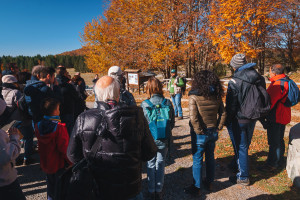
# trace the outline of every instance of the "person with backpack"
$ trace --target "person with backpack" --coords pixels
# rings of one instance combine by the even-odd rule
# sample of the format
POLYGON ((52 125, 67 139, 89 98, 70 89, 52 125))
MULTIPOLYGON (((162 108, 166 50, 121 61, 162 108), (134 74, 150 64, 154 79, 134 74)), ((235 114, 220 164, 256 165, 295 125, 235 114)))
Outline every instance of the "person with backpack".
POLYGON ((170 80, 168 84, 168 90, 170 94, 173 104, 175 112, 175 117, 178 117, 179 120, 183 119, 183 114, 181 104, 181 100, 183 92, 183 87, 184 89, 185 85, 184 79, 178 76, 177 75, 176 69, 172 69, 171 72, 171 76, 170 80))
POLYGON ((270 95, 271 101, 271 111, 266 118, 267 119, 265 127, 267 128, 267 135, 268 139, 269 149, 267 160, 265 165, 260 168, 261 171, 271 171, 285 166, 284 154, 285 150, 284 135, 286 124, 290 123, 291 119, 291 106, 297 104, 299 100, 299 89, 295 83, 287 77, 284 73, 284 66, 280 64, 276 64, 270 67, 270 79, 271 83, 267 90, 268 94, 270 95))
MULTIPOLYGON (((148 161, 156 155, 157 148, 151 135, 148 124, 143 114, 142 108, 135 106, 129 106, 119 102, 120 94, 120 84, 117 80, 109 76, 104 76, 98 80, 95 86, 95 91, 97 96, 98 104, 97 108, 88 110, 79 115, 76 121, 70 140, 67 153, 69 159, 76 166, 84 159, 88 159, 89 168, 98 188, 94 190, 98 199, 113 200, 142 200, 142 162, 148 161)), ((91 189, 85 187, 87 184, 82 183, 80 191, 71 190, 71 196, 66 199, 85 199, 91 189)))
POLYGON ((67 149, 69 142, 69 137, 66 125, 60 121, 60 104, 59 100, 52 98, 47 98, 42 101, 41 108, 42 112, 44 115, 42 120, 35 124, 35 133, 38 140, 38 144, 40 157, 40 166, 42 170, 46 173, 47 179, 46 178, 47 186, 47 196, 48 200, 54 199, 55 195, 55 190, 59 175, 63 174, 65 166, 72 164, 67 157, 67 149))
POLYGON ((24 148, 24 158, 20 156, 16 159, 16 165, 22 165, 20 164, 28 165, 33 163, 34 159, 32 158, 33 148, 33 131, 32 126, 30 120, 26 119, 23 115, 22 111, 19 108, 19 102, 21 98, 22 100, 22 94, 19 87, 18 80, 12 75, 6 75, 2 77, 3 87, 2 93, 5 101, 10 112, 10 119, 8 120, 15 120, 19 121, 19 123, 18 127, 24 137, 23 136, 24 148))
MULTIPOLYGON (((1 200, 24 200, 26 199, 19 184, 17 176, 17 171, 15 168, 15 160, 20 153, 21 149, 19 139, 20 141, 20 135, 15 127, 11 127, 6 133, 4 130, 0 129, 0 185, 0 196, 1 200)), ((7 109, 6 104, 4 100, 0 99, 0 128, 4 125, 2 118, 5 113, 7 109)))
POLYGON ((265 79, 254 69, 255 63, 247 63, 246 58, 244 54, 236 54, 231 60, 230 65, 236 70, 231 80, 229 81, 226 99, 226 105, 227 119, 226 124, 232 123, 232 129, 235 147, 235 155, 237 160, 238 172, 235 176, 230 176, 229 179, 232 183, 248 186, 250 183, 248 152, 257 119, 259 119, 266 116, 270 109, 270 99, 268 94, 266 91, 266 86, 265 79))
POLYGON ((223 127, 226 118, 226 114, 222 99, 224 92, 222 85, 218 77, 214 72, 207 70, 202 70, 195 74, 192 83, 192 87, 189 93, 189 105, 190 127, 193 161, 193 184, 192 184, 184 189, 185 193, 198 196, 201 194, 201 190, 205 187, 209 190, 211 190, 215 172, 215 164, 214 155, 215 143, 218 138, 218 133, 223 127), (202 179, 203 157, 204 152, 205 153, 206 171, 206 179, 202 179))
POLYGON ((49 97, 59 99, 62 103, 63 101, 63 97, 62 97, 60 88, 59 88, 57 80, 55 78, 55 69, 51 68, 52 67, 40 66, 34 66, 35 72, 31 80, 27 81, 24 90, 25 97, 26 103, 28 107, 28 112, 32 118, 33 122, 36 123, 43 119, 43 116, 41 112, 40 107, 42 100, 49 97))
POLYGON ((158 151, 156 155, 152 159, 147 162, 148 190, 149 194, 148 195, 151 199, 162 200, 163 196, 162 190, 163 188, 164 179, 165 161, 169 145, 170 147, 171 132, 175 125, 175 121, 174 110, 170 100, 164 98, 163 93, 163 86, 161 82, 155 77, 151 77, 148 81, 146 87, 146 91, 150 98, 142 102, 141 106, 143 109, 144 115, 148 122, 150 130, 156 144, 158 151))

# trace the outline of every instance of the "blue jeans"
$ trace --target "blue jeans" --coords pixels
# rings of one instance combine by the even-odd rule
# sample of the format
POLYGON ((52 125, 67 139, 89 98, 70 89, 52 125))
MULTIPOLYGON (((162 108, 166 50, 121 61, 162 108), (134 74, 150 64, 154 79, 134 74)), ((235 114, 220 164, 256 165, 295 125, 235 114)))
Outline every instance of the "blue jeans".
POLYGON ((181 100, 182 94, 180 93, 178 94, 177 94, 174 96, 171 95, 171 97, 173 104, 176 117, 177 115, 181 117, 183 116, 181 104, 181 100))
POLYGON ((141 191, 139 194, 132 198, 128 199, 129 200, 143 200, 143 196, 141 191))
POLYGON ((24 137, 23 136, 24 146, 24 158, 27 159, 31 157, 33 149, 33 141, 34 133, 33 128, 31 124, 24 126, 23 125, 19 127, 20 132, 21 132, 24 137))
POLYGON ((237 178, 241 180, 244 180, 249 178, 249 167, 248 152, 252 137, 256 122, 257 121, 253 121, 248 123, 238 123, 237 121, 232 124, 234 139, 236 146, 237 155, 236 153, 237 161, 237 163, 239 171, 237 174, 237 178))
POLYGON ((233 127, 232 123, 231 123, 227 125, 228 134, 229 134, 232 144, 234 151, 234 158, 230 164, 233 168, 234 167, 237 165, 237 153, 238 155, 236 144, 234 138, 233 130, 232 125, 233 127))
POLYGON ((268 164, 274 167, 279 167, 279 165, 283 163, 284 159, 284 155, 285 149, 284 139, 285 125, 284 125, 277 123, 271 123, 267 130, 268 141, 269 147, 269 151, 267 161, 268 164))
POLYGON ((164 179, 165 169, 165 161, 168 148, 164 148, 162 149, 158 149, 156 156, 147 162, 147 166, 148 186, 148 190, 150 193, 157 192, 161 192, 163 188, 164 179))
POLYGON ((203 155, 205 152, 206 172, 206 179, 208 183, 210 183, 214 181, 215 173, 215 163, 214 156, 215 142, 217 141, 218 137, 218 133, 215 128, 211 128, 213 129, 208 129, 205 131, 205 135, 200 135, 196 134, 191 128, 191 142, 192 146, 193 162, 193 168, 192 166, 193 173, 194 185, 198 188, 202 188, 202 173, 203 159, 203 155))

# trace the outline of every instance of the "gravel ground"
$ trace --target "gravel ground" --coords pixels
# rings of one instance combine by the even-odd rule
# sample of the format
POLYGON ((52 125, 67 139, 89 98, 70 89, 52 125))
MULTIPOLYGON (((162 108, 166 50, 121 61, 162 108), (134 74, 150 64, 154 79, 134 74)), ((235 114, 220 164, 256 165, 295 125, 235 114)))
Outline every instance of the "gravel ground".
MULTIPOLYGON (((164 189, 164 200, 182 200, 205 199, 232 200, 239 199, 237 200, 252 199, 258 200, 261 199, 272 199, 268 194, 253 186, 246 187, 237 185, 233 185, 229 182, 228 178, 231 174, 226 168, 227 163, 223 163, 217 159, 216 174, 216 179, 214 183, 214 190, 210 193, 204 190, 201 196, 196 198, 185 194, 182 189, 192 183, 192 161, 190 139, 189 133, 188 118, 184 117, 184 120, 176 120, 176 126, 173 130, 173 143, 171 147, 171 158, 167 161, 165 178, 164 189)), ((19 179, 22 188, 28 200, 35 200, 46 199, 46 187, 45 174, 40 170, 39 163, 28 166, 23 166, 17 167, 19 175, 19 179)), ((143 181, 144 195, 147 189, 146 174, 146 170, 144 165, 143 174, 143 181)), ((224 131, 220 133, 220 139, 223 137, 228 137, 228 133, 224 131)), ((184 116, 188 116, 188 112, 184 108, 184 116)), ((34 154, 34 158, 38 161, 38 154, 34 154)))

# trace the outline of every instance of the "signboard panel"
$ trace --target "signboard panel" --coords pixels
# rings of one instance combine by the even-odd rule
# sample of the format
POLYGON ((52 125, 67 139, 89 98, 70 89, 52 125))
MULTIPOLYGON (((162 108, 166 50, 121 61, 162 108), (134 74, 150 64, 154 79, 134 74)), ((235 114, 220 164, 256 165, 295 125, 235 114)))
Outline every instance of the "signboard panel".
POLYGON ((136 73, 128 73, 128 81, 129 85, 138 85, 138 74, 136 73))

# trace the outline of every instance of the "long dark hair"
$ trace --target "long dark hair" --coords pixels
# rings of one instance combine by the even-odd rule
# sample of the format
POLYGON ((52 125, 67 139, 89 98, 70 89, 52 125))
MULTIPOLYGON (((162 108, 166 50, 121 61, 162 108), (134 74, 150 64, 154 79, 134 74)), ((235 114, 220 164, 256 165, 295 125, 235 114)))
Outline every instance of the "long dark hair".
POLYGON ((208 97, 212 96, 216 96, 218 98, 216 99, 221 99, 224 95, 224 90, 221 84, 220 80, 217 75, 213 72, 209 70, 201 70, 194 75, 192 83, 192 90, 197 90, 197 93, 201 96, 208 97))

